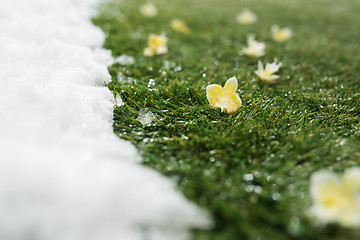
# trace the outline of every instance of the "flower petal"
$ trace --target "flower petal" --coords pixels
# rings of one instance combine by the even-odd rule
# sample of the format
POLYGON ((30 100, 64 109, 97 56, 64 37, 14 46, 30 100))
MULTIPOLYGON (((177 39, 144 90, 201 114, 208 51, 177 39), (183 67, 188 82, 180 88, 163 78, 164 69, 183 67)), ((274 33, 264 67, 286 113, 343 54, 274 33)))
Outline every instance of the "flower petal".
POLYGON ((226 109, 228 114, 231 114, 235 112, 239 109, 242 104, 242 102, 238 94, 239 93, 233 93, 230 98, 230 104, 226 109))
POLYGON ((258 69, 257 73, 258 71, 257 75, 259 75, 263 76, 265 73, 264 67, 262 62, 260 61, 258 61, 258 69))
POLYGON ((209 102, 212 107, 217 107, 215 106, 215 102, 219 97, 223 96, 223 89, 220 85, 216 84, 210 84, 212 85, 208 85, 206 89, 207 98, 209 102))
POLYGON ((238 86, 238 83, 236 78, 235 77, 231 77, 233 78, 228 79, 225 84, 224 88, 224 92, 225 96, 231 97, 230 96, 237 90, 238 86))
POLYGON ((341 183, 338 176, 332 173, 331 173, 324 171, 320 171, 322 172, 317 172, 312 175, 311 180, 310 192, 315 204, 318 204, 323 205, 324 201, 324 199, 328 198, 332 199, 336 197, 341 194, 341 183))
POLYGON ((265 82, 269 84, 274 84, 279 77, 279 75, 271 75, 269 76, 259 77, 261 81, 265 82))
POLYGON ((360 191, 360 167, 354 167, 345 171, 344 175, 343 176, 343 182, 345 190, 349 193, 352 194, 357 192, 360 191))
POLYGON ((278 71, 279 69, 282 65, 282 63, 281 62, 277 64, 275 60, 273 63, 267 63, 265 68, 265 72, 269 74, 270 75, 278 71))
POLYGON ((164 54, 168 52, 168 50, 167 46, 159 46, 156 51, 156 54, 159 55, 164 54))
POLYGON ((154 53, 151 48, 147 47, 143 50, 144 57, 145 56, 153 56, 154 54, 154 53))

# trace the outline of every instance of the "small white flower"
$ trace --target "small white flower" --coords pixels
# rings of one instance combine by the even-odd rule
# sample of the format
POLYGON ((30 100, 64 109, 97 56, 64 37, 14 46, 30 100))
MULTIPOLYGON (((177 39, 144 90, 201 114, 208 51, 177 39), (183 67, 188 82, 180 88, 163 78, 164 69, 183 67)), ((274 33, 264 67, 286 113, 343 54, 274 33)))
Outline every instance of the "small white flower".
POLYGON ((212 84, 207 86, 206 88, 206 92, 208 100, 211 106, 215 108, 220 108, 222 112, 226 111, 229 115, 235 112, 239 109, 242 104, 242 102, 237 92, 238 84, 237 80, 235 77, 231 77, 233 78, 228 79, 223 87, 217 84, 212 84))
POLYGON ((255 36, 253 34, 248 36, 247 41, 248 47, 241 50, 240 53, 241 54, 245 54, 252 58, 255 57, 259 57, 265 55, 265 51, 266 44, 262 42, 259 42, 255 40, 255 36))
POLYGON ((360 167, 355 167, 345 171, 342 177, 333 173, 322 171, 314 173, 311 178, 310 192, 313 202, 313 204, 310 209, 310 214, 323 224, 334 222, 346 227, 360 227, 360 167))
POLYGON ((272 75, 276 72, 277 72, 282 65, 282 63, 281 62, 277 64, 275 59, 273 63, 266 63, 265 69, 262 62, 260 61, 258 61, 258 70, 254 72, 259 78, 262 81, 271 84, 275 83, 276 79, 280 78, 279 77, 278 75, 272 75))
POLYGON ((238 14, 237 13, 236 19, 238 23, 246 25, 254 23, 257 21, 257 16, 253 12, 248 9, 244 9, 243 11, 238 14))
POLYGON ((153 3, 149 2, 148 3, 141 5, 139 8, 140 13, 146 17, 155 17, 157 15, 158 11, 156 7, 153 3))
POLYGON ((287 40, 292 37, 293 34, 291 29, 289 28, 285 28, 279 29, 281 28, 277 25, 273 25, 271 28, 271 32, 273 40, 277 42, 282 42, 287 40))
POLYGON ((158 55, 164 54, 168 52, 167 43, 168 40, 165 34, 159 35, 154 34, 150 34, 148 40, 148 46, 144 49, 143 53, 145 56, 149 56, 158 55))

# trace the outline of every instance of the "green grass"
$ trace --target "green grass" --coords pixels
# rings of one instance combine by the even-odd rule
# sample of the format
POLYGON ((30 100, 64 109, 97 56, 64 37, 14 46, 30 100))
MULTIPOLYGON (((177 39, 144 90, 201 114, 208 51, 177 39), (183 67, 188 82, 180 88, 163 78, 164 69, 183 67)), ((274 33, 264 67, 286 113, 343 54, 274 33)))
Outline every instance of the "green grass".
POLYGON ((360 161, 360 13, 360 2, 355 0, 275 0, 271 1, 209 0, 180 0, 176 1, 154 0, 160 12, 155 18, 146 18, 139 14, 138 6, 145 1, 133 0, 107 3, 94 21, 107 35, 105 47, 111 49, 115 56, 123 54, 134 56, 136 60, 135 64, 126 66, 115 64, 109 68, 113 80, 108 86, 115 94, 119 94, 126 105, 114 108, 114 131, 118 136, 135 144, 143 156, 145 164, 166 175, 177 177, 179 189, 190 199, 210 212, 216 223, 212 231, 194 231, 194 240, 212 239, 221 240, 249 239, 359 239, 360 231, 345 229, 333 224, 325 227, 314 226, 306 211, 311 203, 309 193, 309 177, 313 172, 324 169, 340 172, 349 167, 359 165, 360 161), (246 35, 254 32, 257 40, 267 42, 266 55, 260 59, 271 63, 275 57, 283 63, 278 84, 271 86, 261 83, 256 77, 257 61, 237 54, 246 44, 246 35), (239 94, 244 104, 234 115, 228 115, 210 107, 207 101, 205 89, 208 84, 223 84, 231 76, 236 76, 239 83, 239 94), (169 54, 151 57, 142 56, 149 34, 167 32, 169 54), (270 28, 273 23, 292 28, 295 36, 287 42, 281 44, 271 41, 270 28), (258 23, 248 26, 238 25, 234 15, 247 6, 259 16, 258 23), (189 35, 174 32, 168 23, 175 17, 184 19, 192 30, 189 35), (156 119, 146 127, 136 120, 139 110, 146 107, 157 115, 156 119), (120 72, 134 80, 130 83, 118 82, 117 76, 120 72), (252 181, 244 181, 244 175, 252 173, 254 177, 252 181), (164 67, 164 60, 174 64, 169 70, 164 67), (149 79, 155 79, 155 85, 148 87, 149 79))

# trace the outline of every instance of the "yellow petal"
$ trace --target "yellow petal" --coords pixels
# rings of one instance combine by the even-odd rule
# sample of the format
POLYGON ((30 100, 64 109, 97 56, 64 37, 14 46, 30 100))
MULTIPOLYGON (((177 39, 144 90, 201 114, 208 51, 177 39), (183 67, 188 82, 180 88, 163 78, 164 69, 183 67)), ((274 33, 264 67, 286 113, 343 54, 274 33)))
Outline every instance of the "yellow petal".
POLYGON ((343 197, 343 193, 342 189, 341 182, 338 176, 333 173, 326 172, 324 171, 315 173, 311 178, 310 192, 314 202, 321 207, 325 209, 335 209, 339 208, 339 203, 343 197))
POLYGON ((354 168, 347 169, 344 174, 342 179, 345 190, 346 191, 350 194, 353 194, 359 191, 360 191, 360 167, 352 167, 354 168))
POLYGON ((242 102, 238 94, 237 93, 233 93, 230 98, 230 104, 226 109, 228 114, 231 114, 235 112, 239 109, 242 104, 242 102))
POLYGON ((173 19, 171 22, 171 27, 176 31, 181 32, 185 34, 188 34, 189 33, 189 29, 183 21, 179 19, 173 19))
POLYGON ((238 83, 235 77, 231 77, 233 78, 228 79, 226 83, 225 84, 224 89, 224 93, 225 95, 230 97, 237 89, 238 87, 238 83))
POLYGON ((144 49, 143 52, 144 56, 153 56, 154 55, 154 51, 150 48, 148 47, 144 49))
POLYGON ((207 97, 209 101, 211 106, 215 107, 215 102, 217 98, 223 96, 223 89, 220 85, 214 84, 210 84, 212 85, 208 85, 206 89, 207 97))

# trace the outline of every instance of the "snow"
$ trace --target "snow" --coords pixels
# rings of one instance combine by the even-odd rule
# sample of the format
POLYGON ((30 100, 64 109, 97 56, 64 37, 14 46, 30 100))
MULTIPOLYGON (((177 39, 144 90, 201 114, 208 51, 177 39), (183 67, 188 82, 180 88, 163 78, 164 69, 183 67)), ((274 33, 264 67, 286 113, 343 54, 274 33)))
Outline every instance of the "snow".
POLYGON ((135 63, 135 58, 131 56, 125 55, 127 54, 123 54, 119 56, 115 59, 115 62, 117 62, 122 65, 131 65, 135 63))
POLYGON ((156 115, 153 113, 147 108, 143 108, 141 109, 140 109, 138 113, 139 115, 137 119, 141 124, 146 125, 150 124, 155 118, 156 120, 156 115))
MULTIPOLYGON (((109 51, 101 48, 104 38, 103 32, 91 24, 90 17, 94 12, 95 0, 14 0, 0 2, 0 213, 0 239, 17 240, 35 239, 40 240, 110 240, 120 239, 133 240, 189 239, 189 228, 209 226, 210 221, 204 212, 184 198, 175 188, 174 183, 152 170, 140 165, 141 159, 135 148, 128 142, 121 140, 113 134, 112 123, 112 112, 115 101, 113 96, 103 83, 111 80, 107 68, 113 60, 109 51)), ((121 98, 117 98, 117 105, 123 104, 121 98)))

